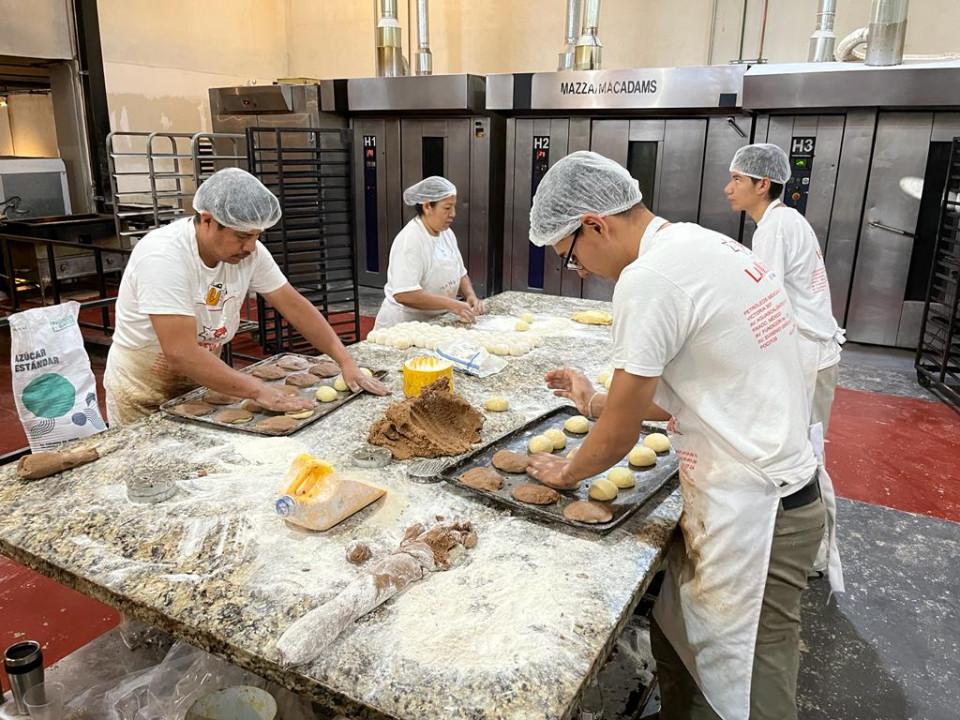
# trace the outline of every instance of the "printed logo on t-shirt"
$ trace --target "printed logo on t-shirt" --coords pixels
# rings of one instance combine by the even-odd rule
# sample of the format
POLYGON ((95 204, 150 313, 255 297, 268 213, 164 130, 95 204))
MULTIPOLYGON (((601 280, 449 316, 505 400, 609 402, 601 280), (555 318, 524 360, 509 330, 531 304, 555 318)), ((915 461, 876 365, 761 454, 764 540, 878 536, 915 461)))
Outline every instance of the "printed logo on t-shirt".
POLYGON ((219 307, 227 295, 227 290, 224 282, 217 283, 212 283, 207 290, 204 300, 205 304, 209 307, 219 307))

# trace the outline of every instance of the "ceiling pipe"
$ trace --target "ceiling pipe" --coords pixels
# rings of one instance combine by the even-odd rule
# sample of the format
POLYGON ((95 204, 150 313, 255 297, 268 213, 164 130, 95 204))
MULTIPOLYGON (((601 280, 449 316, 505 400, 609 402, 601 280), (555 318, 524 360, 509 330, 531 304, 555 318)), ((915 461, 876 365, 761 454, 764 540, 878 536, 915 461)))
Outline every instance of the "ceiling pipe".
POLYGON ((402 52, 402 36, 401 29, 397 16, 397 0, 380 0, 380 20, 376 26, 377 77, 392 77, 407 75, 407 64, 402 52))
POLYGON ((416 75, 433 75, 433 70, 432 55, 429 42, 429 4, 428 0, 417 0, 418 40, 418 50, 415 61, 416 65, 416 75))
POLYGON ((600 0, 586 0, 584 12, 582 31, 575 48, 574 69, 579 70, 600 70, 602 65, 602 45, 598 37, 599 14, 600 0))
POLYGON ((833 61, 836 42, 836 36, 834 32, 834 25, 836 10, 836 0, 819 0, 815 32, 810 37, 808 52, 808 62, 828 62, 833 61))
POLYGON ((558 71, 569 71, 574 69, 575 51, 575 45, 578 39, 581 25, 581 13, 582 7, 581 0, 567 0, 567 5, 565 31, 565 47, 559 54, 558 71))
POLYGON ((870 19, 865 64, 873 66, 888 66, 901 64, 903 60, 903 52, 907 21, 908 0, 874 0, 870 19))

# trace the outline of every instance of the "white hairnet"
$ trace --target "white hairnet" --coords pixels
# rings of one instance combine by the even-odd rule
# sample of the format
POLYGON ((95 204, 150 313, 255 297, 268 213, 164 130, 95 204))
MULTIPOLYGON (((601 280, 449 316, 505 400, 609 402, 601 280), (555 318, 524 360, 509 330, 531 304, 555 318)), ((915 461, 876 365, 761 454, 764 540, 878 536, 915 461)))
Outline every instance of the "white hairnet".
POLYGON ((614 161, 594 152, 580 151, 561 158, 543 177, 536 192, 530 214, 530 241, 537 246, 553 245, 576 230, 584 214, 590 213, 606 216, 623 212, 641 202, 642 196, 638 183, 626 169, 614 161))
POLYGON ((213 174, 199 186, 193 200, 193 207, 196 212, 206 211, 221 225, 243 232, 263 231, 272 226, 281 218, 281 211, 279 202, 272 192, 250 173, 238 168, 225 168, 213 174))
POLYGON ((454 184, 442 176, 430 176, 406 189, 403 194, 404 203, 409 206, 430 202, 435 202, 457 194, 457 190, 454 184))
POLYGON ((747 145, 739 149, 732 160, 729 170, 750 177, 758 179, 768 178, 772 181, 781 185, 786 183, 791 177, 791 170, 789 160, 785 152, 777 145, 766 143, 747 145))

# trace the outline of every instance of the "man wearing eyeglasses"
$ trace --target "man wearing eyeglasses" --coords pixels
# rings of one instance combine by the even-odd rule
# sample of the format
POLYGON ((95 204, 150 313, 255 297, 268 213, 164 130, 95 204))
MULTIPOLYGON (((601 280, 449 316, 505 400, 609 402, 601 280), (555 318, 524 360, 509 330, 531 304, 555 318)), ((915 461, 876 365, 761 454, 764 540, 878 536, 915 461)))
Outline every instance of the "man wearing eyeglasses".
POLYGON ((621 165, 594 153, 578 151, 558 161, 541 180, 531 211, 531 243, 549 246, 583 277, 592 273, 615 281, 612 362, 614 373, 609 393, 597 393, 583 374, 566 368, 547 374, 548 385, 599 420, 573 459, 534 455, 528 473, 547 486, 568 489, 618 463, 637 442, 644 419, 671 419, 668 429, 680 460, 680 484, 684 506, 680 521, 682 537, 670 548, 668 573, 654 612, 651 640, 658 666, 664 719, 701 718, 788 720, 797 716, 795 697, 799 655, 799 603, 824 530, 824 514, 817 483, 817 463, 807 435, 808 400, 801 376, 795 325, 783 286, 751 252, 732 239, 690 223, 672 223, 651 213, 643 204, 638 184, 621 165))

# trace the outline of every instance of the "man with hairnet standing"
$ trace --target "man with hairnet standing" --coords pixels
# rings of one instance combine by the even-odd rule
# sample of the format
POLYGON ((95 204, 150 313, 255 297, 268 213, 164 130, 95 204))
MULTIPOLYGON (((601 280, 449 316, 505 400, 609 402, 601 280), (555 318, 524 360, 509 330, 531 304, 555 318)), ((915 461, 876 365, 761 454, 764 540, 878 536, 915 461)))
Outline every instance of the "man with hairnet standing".
POLYGON ((547 384, 599 420, 573 459, 535 455, 527 472, 545 485, 568 489, 618 463, 637 442, 644 419, 670 419, 669 431, 680 462, 681 534, 670 548, 668 569, 654 613, 651 641, 658 668, 664 719, 787 720, 797 717, 795 697, 799 657, 799 600, 824 529, 824 513, 817 482, 817 463, 807 436, 809 412, 796 343, 796 329, 784 290, 754 255, 736 241, 691 223, 671 223, 646 209, 636 181, 618 163, 591 152, 577 152, 558 161, 541 180, 531 211, 531 243, 552 246, 568 268, 615 280, 612 362, 614 373, 608 394, 596 391, 582 373, 564 368, 547 374, 547 384))
MULTIPOLYGON (((826 435, 839 374, 840 348, 846 337, 832 314, 831 296, 822 252, 812 227, 797 210, 786 206, 779 198, 791 174, 790 162, 785 152, 778 145, 762 143, 742 147, 736 153, 730 165, 730 181, 724 189, 733 210, 746 212, 757 224, 752 243, 752 250, 783 284, 794 311, 794 319, 799 331, 797 341, 811 409, 811 439, 819 459, 823 460, 823 441, 826 435)), ((813 569, 820 573, 826 572, 829 545, 835 542, 835 500, 831 488, 823 487, 827 476, 824 472, 821 476, 821 488, 828 512, 828 529, 813 569)), ((834 574, 840 573, 839 568, 831 568, 834 574)))
POLYGON ((485 311, 483 302, 477 298, 460 253, 455 235, 450 228, 456 216, 457 189, 453 183, 441 176, 431 176, 406 189, 403 194, 404 204, 416 207, 417 215, 398 233, 391 247, 384 300, 376 318, 375 329, 384 329, 403 322, 425 321, 448 312, 455 314, 464 322, 472 322, 485 311), (457 300, 458 292, 465 300, 457 300))
POLYGON ((156 411, 161 404, 199 385, 228 395, 251 399, 264 408, 280 412, 307 409, 312 401, 284 396, 277 389, 248 374, 235 371, 218 358, 222 347, 233 338, 240 322, 240 310, 250 290, 259 293, 320 351, 326 353, 340 366, 345 381, 354 390, 360 388, 382 395, 388 390, 375 379, 363 375, 329 324, 314 306, 290 285, 267 249, 258 240, 259 234, 279 221, 281 210, 276 197, 254 176, 236 167, 217 171, 198 188, 193 204, 196 214, 150 232, 136 244, 123 275, 116 303, 116 326, 104 376, 109 424, 127 424, 156 411))

